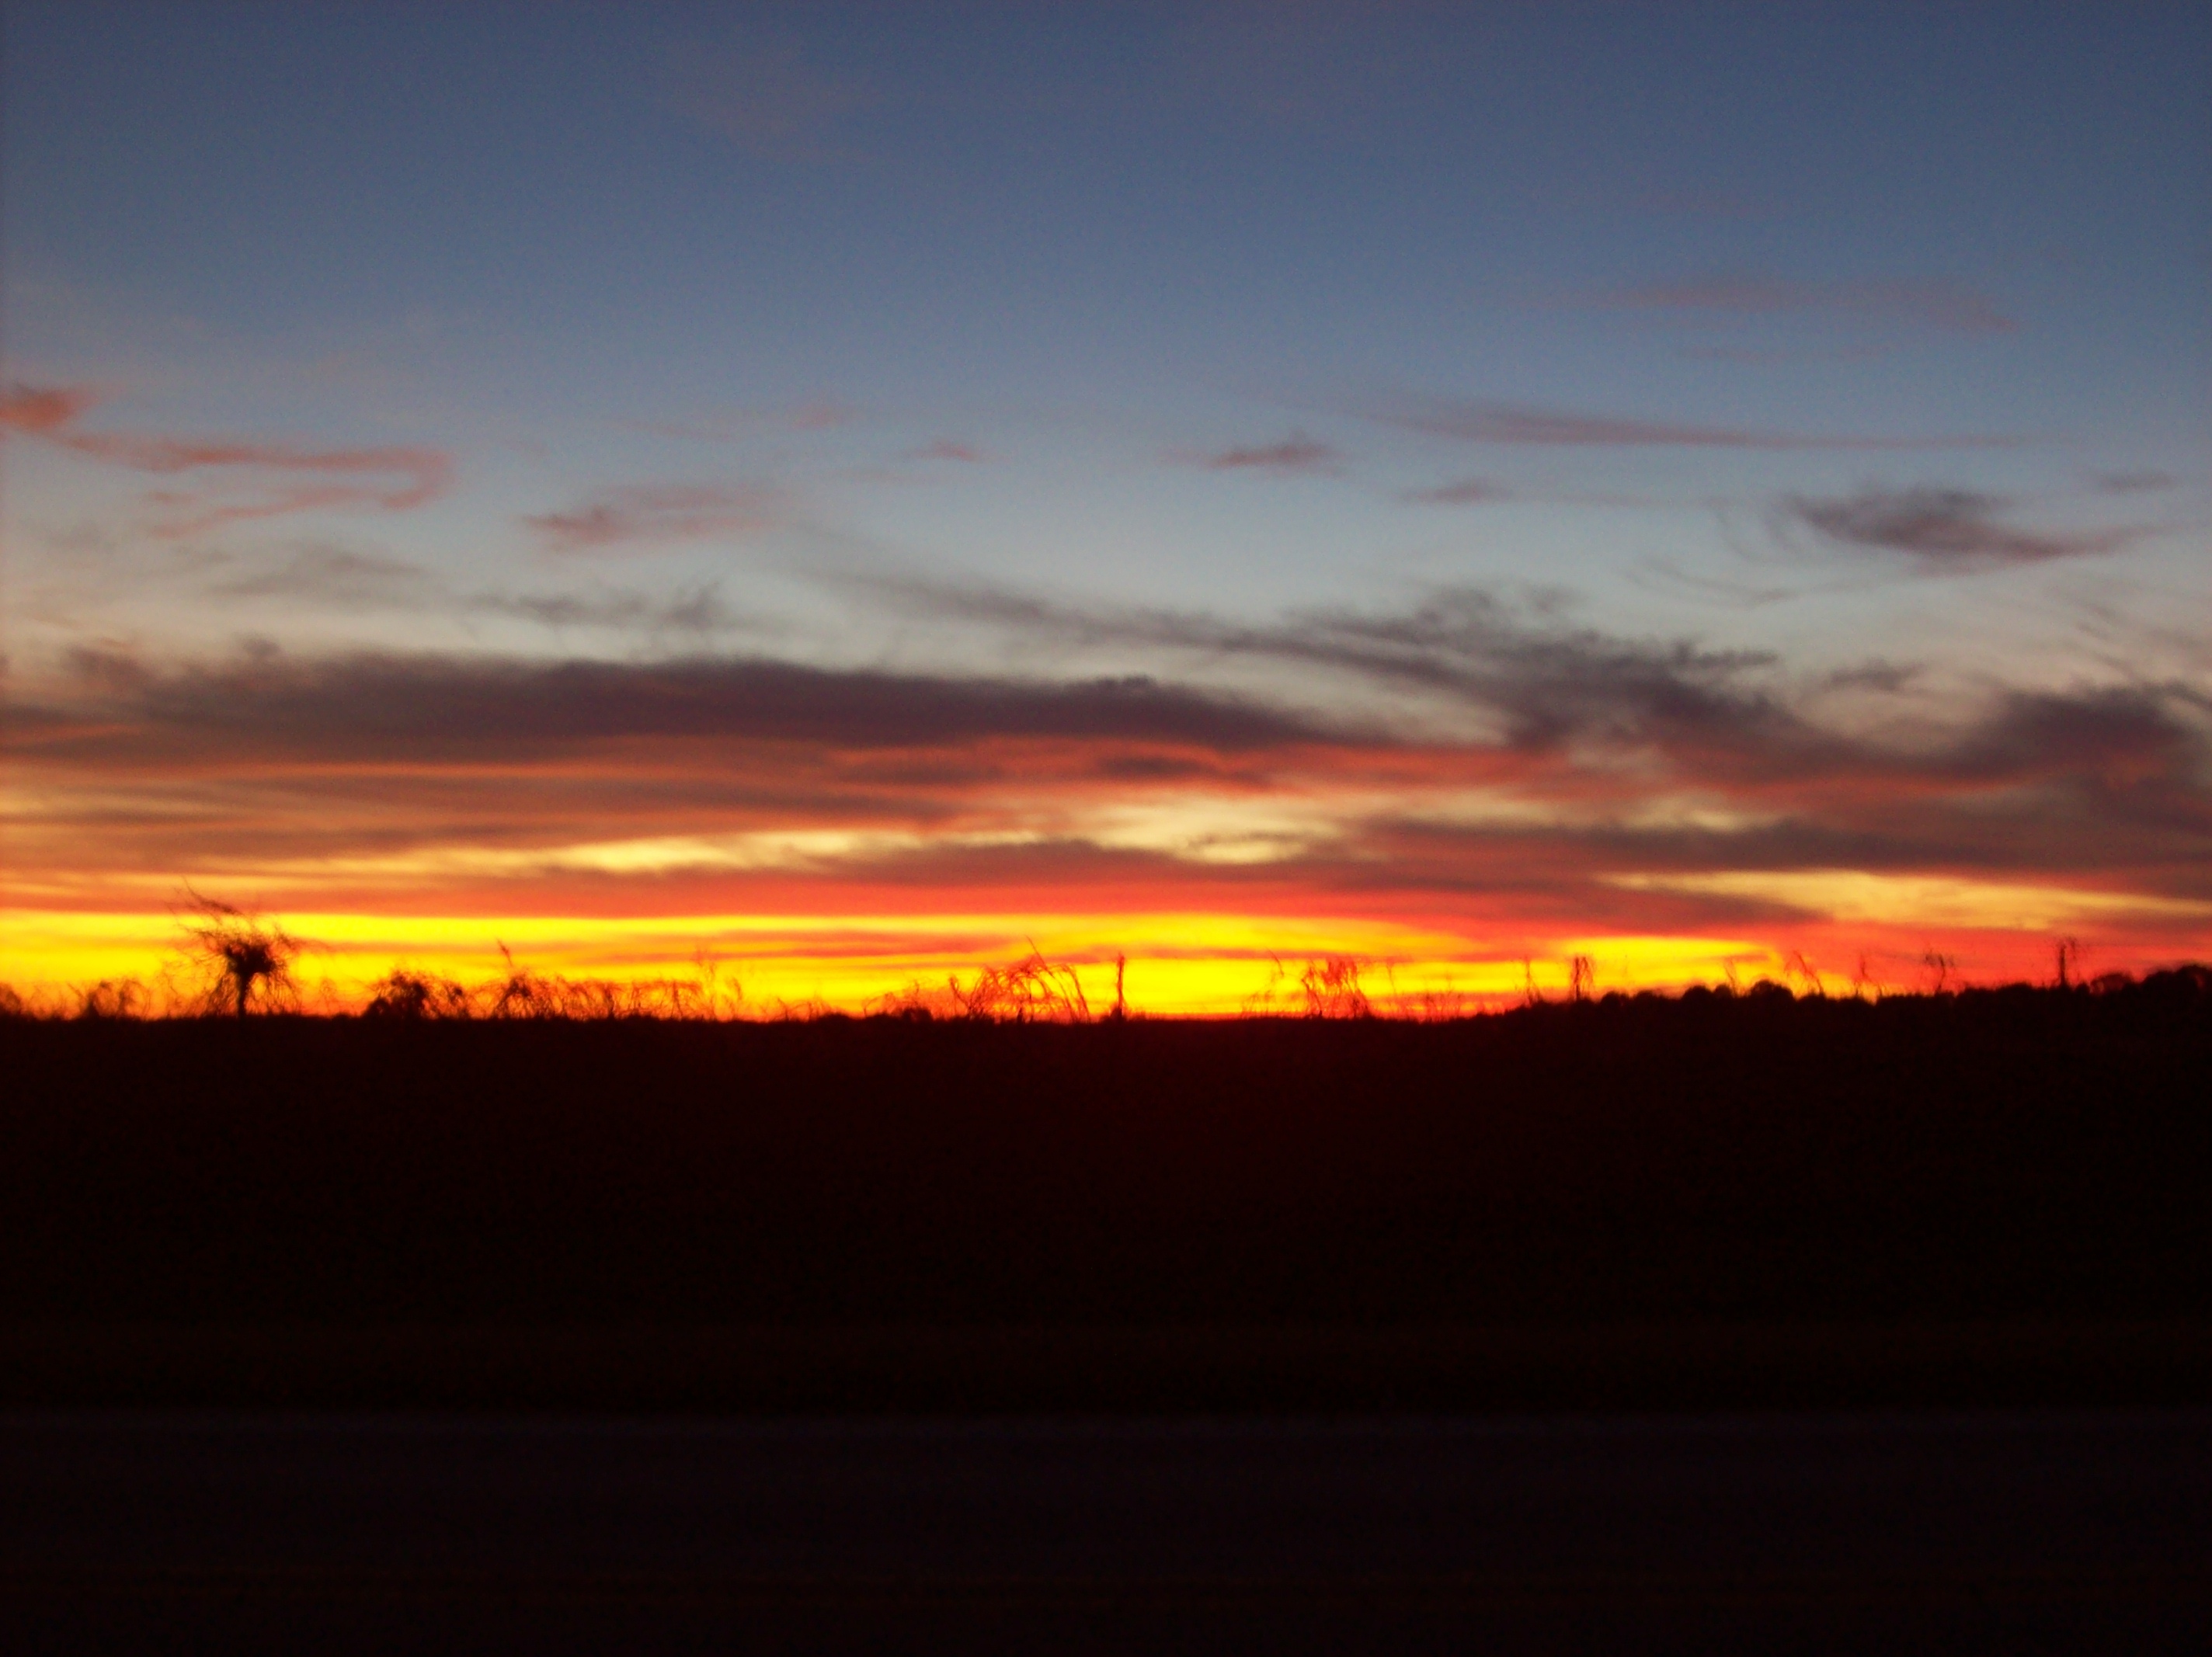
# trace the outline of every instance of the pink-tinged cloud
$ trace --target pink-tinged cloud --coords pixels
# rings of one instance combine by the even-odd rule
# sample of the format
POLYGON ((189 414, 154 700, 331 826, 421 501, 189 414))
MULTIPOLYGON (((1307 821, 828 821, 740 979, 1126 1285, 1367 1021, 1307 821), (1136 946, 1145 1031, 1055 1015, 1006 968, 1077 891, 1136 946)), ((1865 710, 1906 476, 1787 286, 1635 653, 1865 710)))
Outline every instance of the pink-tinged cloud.
POLYGON ((98 400, 95 393, 83 387, 33 387, 17 385, 0 391, 0 428, 43 435, 60 432, 73 423, 98 400))
POLYGON ((765 488, 665 485, 621 489, 566 511, 527 515, 522 520, 549 551, 568 554, 601 551, 624 545, 674 543, 757 533, 778 522, 781 495, 765 488))
POLYGON ((1468 442, 1505 446, 1678 447, 1764 451, 1904 451, 2017 446, 2018 439, 1983 435, 1889 437, 1809 434, 1558 411, 1514 404, 1401 395, 1370 404, 1361 411, 1382 423, 1418 433, 1468 442))
POLYGON ((192 439, 82 430, 80 421, 99 399, 88 388, 15 386, 0 398, 0 428, 33 436, 75 453, 138 470, 166 475, 227 469, 243 474, 305 475, 310 481, 284 485, 260 479, 246 500, 185 490, 157 490, 148 499, 171 513, 157 528, 167 536, 197 533, 232 522, 316 510, 362 507, 400 511, 421 506, 445 493, 453 478, 453 459, 441 449, 404 446, 326 449, 275 441, 192 439))
POLYGON ((1331 446, 1296 432, 1283 440, 1269 445, 1236 447, 1198 458, 1198 464, 1212 470, 1255 470, 1300 474, 1334 471, 1340 452, 1331 446))
POLYGON ((1812 313, 1920 325, 1961 333, 1986 335, 2017 332, 2021 325, 1989 296, 1954 280, 1813 282, 1759 276, 1717 275, 1675 282, 1650 284, 1611 294, 1600 302, 1607 309, 1739 316, 1765 316, 1812 313))

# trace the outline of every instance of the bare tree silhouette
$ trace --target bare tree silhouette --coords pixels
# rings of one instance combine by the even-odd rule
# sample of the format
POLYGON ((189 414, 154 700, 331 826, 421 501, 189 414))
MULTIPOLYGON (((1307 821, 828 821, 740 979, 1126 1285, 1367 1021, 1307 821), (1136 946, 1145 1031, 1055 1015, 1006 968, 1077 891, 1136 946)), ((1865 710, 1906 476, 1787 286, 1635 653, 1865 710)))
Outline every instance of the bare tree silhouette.
POLYGON ((2083 948, 2078 938, 2069 935, 2057 938, 2054 945, 2057 985, 2062 990, 2072 987, 2079 981, 2083 948))
POLYGON ((290 967, 304 946, 279 925, 230 904, 204 896, 189 887, 183 951, 204 984, 204 1004, 215 1011, 233 1011, 242 1019, 249 1014, 258 992, 264 1006, 295 991, 290 967))

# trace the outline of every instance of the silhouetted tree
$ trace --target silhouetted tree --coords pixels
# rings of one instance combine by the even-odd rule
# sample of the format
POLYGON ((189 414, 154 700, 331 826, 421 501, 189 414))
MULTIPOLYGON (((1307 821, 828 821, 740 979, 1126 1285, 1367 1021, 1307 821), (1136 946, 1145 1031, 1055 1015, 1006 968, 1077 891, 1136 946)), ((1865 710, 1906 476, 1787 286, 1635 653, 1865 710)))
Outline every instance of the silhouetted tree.
POLYGON ((280 926, 240 908, 192 892, 184 926, 185 955, 207 982, 207 1001, 215 1011, 234 1011, 240 1019, 248 1015, 258 990, 264 1003, 294 988, 290 967, 303 946, 280 926))

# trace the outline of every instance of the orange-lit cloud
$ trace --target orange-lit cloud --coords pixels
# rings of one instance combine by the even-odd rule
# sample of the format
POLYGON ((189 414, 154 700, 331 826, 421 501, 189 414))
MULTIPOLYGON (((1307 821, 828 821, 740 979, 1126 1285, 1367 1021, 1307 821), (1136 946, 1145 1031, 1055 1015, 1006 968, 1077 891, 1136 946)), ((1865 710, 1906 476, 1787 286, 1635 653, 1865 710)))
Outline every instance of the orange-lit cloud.
MULTIPOLYGON (((1885 962, 1893 980, 1931 949, 1984 972, 2027 968, 2063 932, 2087 938, 2117 965, 2203 954, 2212 938, 2212 800, 2204 707, 2182 688, 2148 683, 1997 692, 1935 717, 1839 725, 1765 657, 1561 626, 1476 592, 1444 594, 1397 615, 1319 610, 1253 626, 1179 612, 1071 614, 1019 595, 907 588, 893 598, 1016 619, 1042 640, 1060 633, 1288 672, 1279 693, 1231 692, 1164 677, 1076 679, 832 668, 720 655, 649 662, 376 654, 166 662, 89 651, 10 703, 10 841, 16 901, 42 913, 148 911, 186 878, 312 913, 572 917, 582 938, 656 915, 890 916, 916 936, 945 913, 993 914, 1002 944, 1024 914, 1243 916, 1385 961, 1413 981, 1559 956, 1572 939, 1604 937, 1621 960, 1659 958, 1633 939, 1680 939, 1668 959, 1803 956, 1827 973, 1885 962), (1287 694, 1326 677, 1414 700, 1423 717, 1325 714, 1287 694), (1412 931, 1449 939, 1394 956, 1374 940, 1412 931)), ((1868 674, 1863 694, 1893 693, 1911 675, 1868 674)), ((1216 951, 1217 987, 1254 964, 1216 951)))

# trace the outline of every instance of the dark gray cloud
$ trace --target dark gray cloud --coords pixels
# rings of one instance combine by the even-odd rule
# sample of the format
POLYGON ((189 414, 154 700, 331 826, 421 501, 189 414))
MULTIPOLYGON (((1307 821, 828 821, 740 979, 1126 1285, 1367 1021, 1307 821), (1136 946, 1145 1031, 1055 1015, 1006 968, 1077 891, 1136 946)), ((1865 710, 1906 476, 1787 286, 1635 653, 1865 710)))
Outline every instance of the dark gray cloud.
POLYGON ((1228 697, 1173 688, 1139 677, 1073 682, 947 677, 817 668, 757 659, 700 658, 653 663, 379 654, 305 659, 270 653, 161 671, 116 652, 86 652, 75 664, 81 683, 125 705, 106 708, 92 730, 114 735, 118 713, 155 746, 207 742, 230 752, 263 751, 342 760, 430 754, 535 759, 608 741, 664 739, 807 744, 846 750, 929 748, 1002 737, 1187 744, 1233 752, 1318 740, 1323 733, 1310 722, 1228 697))
POLYGON ((1847 546, 1905 553, 1932 568, 1971 568, 2021 564, 2112 551, 2135 538, 2136 531, 2124 530, 2064 532, 2028 531, 2005 524, 2001 518, 2011 504, 2004 498, 1962 489, 1921 487, 1901 489, 1869 489, 1843 498, 1792 498, 1784 507, 1789 516, 1833 542, 1847 546))
POLYGON ((1641 740, 1663 731, 1764 729, 1769 743, 1790 718, 1773 697, 1746 682, 1748 672, 1775 665, 1765 652, 1708 651, 1687 641, 1623 640, 1591 629, 1558 627, 1479 588, 1443 590, 1402 613, 1376 615, 1340 609, 1296 612, 1271 625, 1240 623, 1200 613, 1150 610, 1077 610, 998 589, 899 582, 880 589, 895 602, 924 610, 1090 644, 1132 644, 1190 652, 1217 660, 1241 657, 1343 673, 1377 683, 1439 693, 1498 717, 1509 745, 1524 751, 1553 748, 1578 737, 1641 740))
POLYGON ((1677 786, 1711 789, 1768 810, 1817 795, 1816 818, 1835 827, 1863 808, 1879 816, 1901 809, 1991 811, 1991 790, 2008 790, 2051 810, 2063 794, 2085 834, 2124 815, 2212 828, 2212 759, 2203 739, 2204 699, 2184 685, 2163 684, 2000 695, 1974 715, 1887 743, 1842 732, 1811 717, 1811 700, 1840 687, 1894 692, 1914 677, 1911 665, 1879 664, 1795 689, 1770 653, 1709 649, 1691 640, 1630 639, 1570 624, 1478 589, 1446 590, 1395 615, 1318 609, 1257 626, 1190 612, 1082 610, 1001 591, 907 585, 890 590, 896 602, 1091 646, 1119 642, 1185 652, 1211 662, 1241 658, 1334 672, 1447 697, 1487 715, 1496 737, 1461 750, 1496 779, 1586 798, 1677 786), (1604 780, 1607 765, 1641 756, 1663 768, 1616 785, 1604 780))

